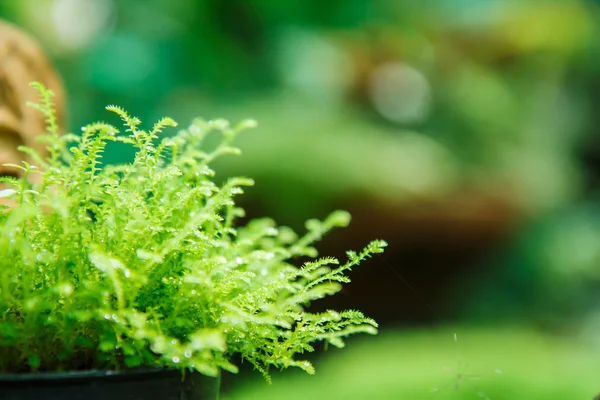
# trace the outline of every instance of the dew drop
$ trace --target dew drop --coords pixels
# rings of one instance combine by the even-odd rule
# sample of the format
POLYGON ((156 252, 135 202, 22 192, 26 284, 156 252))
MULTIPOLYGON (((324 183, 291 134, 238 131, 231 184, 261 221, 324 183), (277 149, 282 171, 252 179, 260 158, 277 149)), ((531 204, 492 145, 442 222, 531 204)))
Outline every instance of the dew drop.
POLYGON ((190 350, 186 350, 184 353, 184 356, 187 358, 191 358, 192 352, 190 350))
POLYGON ((180 358, 176 356, 172 358, 172 360, 174 363, 178 363, 180 362, 180 358))
POLYGON ((217 258, 216 256, 215 262, 218 264, 224 264, 228 261, 227 260, 226 258, 222 256, 218 256, 217 258))

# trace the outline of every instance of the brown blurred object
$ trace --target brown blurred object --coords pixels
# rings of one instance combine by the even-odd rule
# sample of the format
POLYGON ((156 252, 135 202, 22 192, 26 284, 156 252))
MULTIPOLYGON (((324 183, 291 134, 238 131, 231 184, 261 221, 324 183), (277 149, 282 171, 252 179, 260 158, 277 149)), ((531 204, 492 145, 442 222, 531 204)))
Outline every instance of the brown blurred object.
POLYGON ((368 268, 358 268, 351 273, 352 283, 345 286, 340 296, 329 298, 314 306, 314 311, 339 308, 360 309, 384 326, 392 326, 399 323, 418 325, 436 324, 460 316, 460 305, 469 294, 464 288, 465 282, 476 283, 470 281, 485 263, 486 258, 510 239, 521 217, 517 206, 509 196, 504 194, 486 194, 474 191, 464 190, 442 198, 423 199, 403 202, 384 202, 369 198, 355 199, 338 206, 349 211, 353 217, 350 229, 340 231, 325 237, 320 246, 324 254, 331 254, 345 260, 345 249, 359 249, 374 238, 384 239, 390 244, 384 254, 370 259, 368 268))
POLYGON ((24 145, 35 149, 45 155, 45 146, 36 139, 45 131, 44 116, 38 111, 26 105, 27 102, 36 102, 38 98, 37 91, 29 86, 32 81, 40 81, 55 93, 54 99, 59 125, 63 127, 65 96, 62 81, 37 41, 27 33, 9 22, 0 19, 0 175, 10 175, 19 176, 19 171, 13 168, 3 167, 2 164, 9 163, 19 164, 25 159, 24 154, 17 151, 17 146, 24 145))

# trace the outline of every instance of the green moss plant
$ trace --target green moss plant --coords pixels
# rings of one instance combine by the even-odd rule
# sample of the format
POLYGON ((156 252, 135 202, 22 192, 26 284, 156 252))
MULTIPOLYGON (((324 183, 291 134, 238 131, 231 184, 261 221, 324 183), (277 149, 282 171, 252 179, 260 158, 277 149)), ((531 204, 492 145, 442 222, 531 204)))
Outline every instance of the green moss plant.
POLYGON ((163 118, 150 130, 140 130, 140 121, 115 105, 106 108, 123 119, 125 133, 106 123, 93 123, 83 128, 81 134, 58 135, 52 102, 52 92, 35 83, 41 94, 41 103, 33 105, 47 116, 49 156, 43 158, 30 149, 22 148, 35 160, 36 166, 22 163, 23 179, 1 178, 9 186, 0 193, 17 205, 0 211, 0 373, 163 367, 197 371, 215 377, 222 370, 237 372, 233 358, 249 362, 268 379, 270 368, 298 367, 313 374, 313 365, 297 356, 312 351, 314 342, 323 341, 341 348, 345 336, 359 332, 376 333, 376 322, 357 311, 311 313, 305 309, 312 301, 337 293, 348 280, 347 271, 371 255, 382 252, 387 243, 375 240, 359 252, 348 252, 344 263, 329 257, 319 259, 313 244, 332 228, 347 226, 351 216, 338 210, 323 221, 309 220, 302 236, 267 219, 256 219, 242 225, 236 221, 245 214, 233 201, 253 180, 236 176, 217 186, 209 163, 221 155, 240 153, 231 143, 239 132, 254 125, 250 120, 233 127, 223 120, 205 121, 199 119, 173 136, 162 135, 163 128, 177 126, 171 118, 163 118), (134 147, 135 159, 127 164, 101 166, 102 155, 108 142, 120 142, 134 147), (208 133, 220 135, 220 144, 208 151, 202 146, 208 133), (299 267, 292 264, 303 256, 310 260, 299 267))

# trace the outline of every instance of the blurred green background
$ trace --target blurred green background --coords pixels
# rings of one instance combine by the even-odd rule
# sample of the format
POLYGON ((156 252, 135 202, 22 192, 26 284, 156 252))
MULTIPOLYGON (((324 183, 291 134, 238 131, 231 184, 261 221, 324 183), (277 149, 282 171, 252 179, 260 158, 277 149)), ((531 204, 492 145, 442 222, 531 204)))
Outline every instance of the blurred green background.
MULTIPOLYGON (((254 177, 258 184, 240 199, 251 217, 267 215, 296 228, 310 217, 323 217, 330 209, 345 208, 355 216, 350 228, 327 237, 321 248, 324 254, 340 255, 348 248, 358 248, 376 236, 391 243, 386 254, 353 272, 353 281, 338 298, 313 307, 359 308, 382 322, 381 336, 352 339, 346 351, 318 352, 316 378, 288 372, 276 377, 274 386, 265 386, 256 373, 224 378, 225 399, 451 399, 591 399, 600 389, 600 292, 600 208, 597 191, 600 181, 599 99, 600 92, 600 2, 567 0, 431 0, 426 2, 393 0, 2 0, 0 16, 27 29, 40 39, 60 70, 68 91, 70 130, 108 116, 103 106, 118 103, 149 124, 166 114, 185 124, 194 117, 259 120, 260 127, 239 139, 244 156, 224 160, 216 166, 220 177, 236 174, 254 177), (461 355, 463 346, 472 350, 469 356, 461 355)), ((126 162, 131 155, 116 145, 106 154, 109 162, 126 162)))

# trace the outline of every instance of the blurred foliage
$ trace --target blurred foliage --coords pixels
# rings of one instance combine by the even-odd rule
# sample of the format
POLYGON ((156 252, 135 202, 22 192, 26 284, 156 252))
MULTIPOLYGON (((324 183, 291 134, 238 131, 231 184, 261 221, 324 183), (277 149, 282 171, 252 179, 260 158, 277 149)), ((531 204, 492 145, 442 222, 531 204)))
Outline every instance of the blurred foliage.
POLYGON ((530 329, 514 327, 473 328, 465 327, 446 328, 434 331, 388 332, 376 338, 352 343, 345 351, 332 353, 316 362, 319 373, 312 377, 286 373, 275 377, 273 385, 269 387, 257 379, 221 396, 225 400, 261 399, 265 400, 286 399, 328 399, 363 400, 428 399, 432 400, 471 399, 511 400, 516 399, 592 399, 599 389, 597 375, 600 363, 588 346, 572 339, 567 340, 541 335, 530 329))
MULTIPOLYGON (((600 325, 597 317, 600 307, 598 300, 598 290, 600 286, 600 270, 598 266, 600 258, 600 203, 595 199, 591 199, 547 215, 521 228, 516 235, 513 245, 494 262, 495 267, 475 274, 457 288, 459 292, 468 286, 471 301, 465 314, 476 320, 491 314, 497 319, 513 320, 517 318, 533 320, 545 327, 570 332, 579 326, 588 324, 591 329, 597 330, 600 325)), ((457 292, 455 299, 457 304, 466 299, 457 292)))
MULTIPOLYGON (((463 0, 459 8, 454 2, 439 0, 424 5, 407 1, 376 0, 279 2, 274 1, 110 0, 10 0, 1 4, 0 14, 32 29, 53 53, 65 77, 71 100, 72 127, 97 118, 96 110, 115 102, 152 121, 166 113, 183 122, 199 113, 209 118, 240 111, 248 115, 260 114, 265 134, 293 141, 295 154, 282 176, 272 148, 260 148, 239 167, 259 169, 286 192, 289 180, 312 181, 305 194, 308 210, 313 195, 334 195, 340 190, 350 193, 357 189, 356 168, 347 168, 335 156, 317 167, 321 170, 338 170, 335 186, 314 178, 314 171, 296 160, 316 147, 312 138, 323 133, 342 137, 350 126, 360 144, 347 151, 361 168, 361 176, 376 176, 382 168, 398 175, 393 183, 361 181, 358 189, 380 193, 400 187, 414 196, 415 182, 418 195, 438 196, 441 188, 458 190, 465 185, 508 195, 529 213, 566 204, 578 195, 583 175, 575 153, 587 128, 592 110, 586 83, 600 66, 589 54, 598 54, 596 7, 577 1, 514 1, 510 2, 463 0), (387 145, 397 162, 391 163, 377 151, 359 151, 365 145, 377 150, 373 137, 382 131, 389 137, 387 145), (319 128, 305 122, 324 109, 331 120, 319 128), (413 140, 412 157, 404 157, 403 146, 416 135, 427 139, 413 140), (448 176, 439 171, 447 169, 449 159, 453 166, 448 176), (292 110, 281 119, 280 108, 292 110), (561 24, 569 29, 554 29, 561 24), (435 156, 441 151, 449 156, 435 156)), ((117 161, 130 156, 117 146, 108 161, 117 161)))

